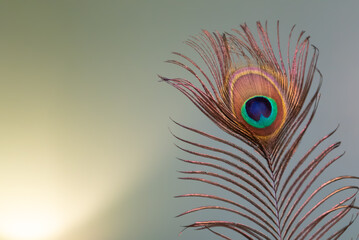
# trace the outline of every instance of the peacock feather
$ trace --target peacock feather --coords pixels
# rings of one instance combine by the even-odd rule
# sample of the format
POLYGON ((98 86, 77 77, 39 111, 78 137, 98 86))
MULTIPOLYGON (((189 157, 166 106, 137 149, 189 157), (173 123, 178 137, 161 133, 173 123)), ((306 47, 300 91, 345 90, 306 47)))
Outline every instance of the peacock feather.
POLYGON ((318 49, 309 43, 309 39, 301 31, 293 48, 291 45, 294 26, 289 35, 286 55, 282 55, 279 38, 279 21, 277 25, 277 44, 278 51, 274 52, 266 26, 257 21, 257 40, 246 24, 230 33, 211 33, 205 30, 199 35, 185 42, 194 49, 203 61, 206 68, 202 68, 190 58, 178 52, 174 52, 182 61, 173 60, 167 61, 183 68, 193 75, 194 81, 180 78, 159 77, 180 91, 204 114, 222 130, 240 141, 226 140, 175 122, 180 126, 196 134, 212 140, 217 146, 208 146, 174 136, 181 142, 198 150, 193 150, 179 146, 180 149, 202 160, 180 159, 190 165, 203 167, 205 170, 181 171, 188 176, 181 179, 200 182, 221 190, 225 193, 230 193, 233 198, 206 193, 188 193, 177 197, 204 198, 217 204, 196 207, 179 215, 216 209, 217 213, 210 220, 194 222, 185 228, 207 229, 223 239, 233 239, 233 233, 240 235, 234 239, 294 240, 317 239, 339 239, 356 218, 354 201, 359 188, 355 185, 350 185, 352 180, 358 180, 358 177, 348 175, 336 177, 321 183, 319 177, 344 154, 333 156, 333 150, 339 147, 340 141, 323 147, 336 130, 318 140, 302 157, 296 154, 297 148, 312 121, 318 106, 322 81, 322 76, 317 68, 318 49), (236 221, 226 219, 227 214, 234 214, 236 221))

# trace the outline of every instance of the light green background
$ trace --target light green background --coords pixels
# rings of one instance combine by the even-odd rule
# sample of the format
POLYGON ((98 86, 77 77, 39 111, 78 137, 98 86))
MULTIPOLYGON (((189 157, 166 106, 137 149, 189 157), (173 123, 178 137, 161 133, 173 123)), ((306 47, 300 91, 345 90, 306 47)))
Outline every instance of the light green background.
POLYGON ((157 74, 173 77, 188 76, 181 70, 163 62, 174 57, 169 54, 173 51, 195 53, 182 43, 191 35, 199 33, 201 29, 229 31, 245 21, 253 28, 257 20, 268 20, 269 28, 275 31, 276 20, 280 20, 282 36, 286 36, 292 25, 297 24, 297 31, 304 29, 311 36, 311 40, 320 50, 319 67, 324 76, 321 102, 316 119, 307 138, 316 140, 340 124, 339 132, 332 138, 343 140, 347 153, 340 164, 327 174, 358 174, 359 138, 357 97, 359 86, 359 28, 358 1, 313 0, 299 1, 229 0, 187 1, 132 1, 128 0, 110 1, 0 1, 0 240, 25 239, 43 234, 45 240, 134 240, 217 239, 211 235, 190 230, 177 237, 183 225, 191 223, 191 218, 173 218, 191 205, 189 201, 172 197, 192 190, 192 184, 180 182, 176 171, 185 167, 174 158, 183 154, 171 143, 176 142, 168 130, 168 126, 183 137, 187 134, 170 122, 169 117, 210 132, 213 127, 181 94, 164 83, 158 82, 157 74), (16 231, 19 235, 20 228, 24 236, 12 237, 16 231), (48 233, 40 233, 46 228, 48 233))

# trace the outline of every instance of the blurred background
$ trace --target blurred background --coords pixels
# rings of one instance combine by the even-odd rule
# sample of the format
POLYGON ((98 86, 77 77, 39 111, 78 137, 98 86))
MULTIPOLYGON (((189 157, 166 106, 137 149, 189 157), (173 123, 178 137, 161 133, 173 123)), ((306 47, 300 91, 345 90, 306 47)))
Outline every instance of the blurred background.
POLYGON ((269 29, 275 34, 276 21, 280 20, 282 37, 286 37, 294 23, 298 32, 304 29, 311 37, 311 42, 320 49, 319 68, 324 76, 321 102, 316 119, 307 138, 315 140, 332 130, 340 123, 340 129, 332 139, 343 141, 342 151, 347 151, 341 164, 327 173, 338 175, 342 173, 358 175, 359 169, 357 140, 359 136, 358 78, 359 56, 358 1, 313 0, 297 1, 232 0, 218 1, 131 0, 103 1, 82 0, 45 1, 0 1, 0 240, 133 240, 216 239, 215 235, 189 230, 178 236, 183 226, 193 221, 192 217, 174 218, 191 205, 188 200, 172 198, 173 196, 189 192, 191 185, 176 179, 184 165, 174 158, 183 154, 173 145, 175 141, 167 128, 184 137, 188 134, 170 121, 169 117, 186 124, 213 133, 217 131, 213 125, 197 111, 187 99, 174 89, 158 80, 157 74, 171 77, 186 76, 183 70, 163 62, 173 58, 171 51, 180 51, 192 57, 196 54, 182 42, 204 29, 211 31, 230 31, 245 22, 254 30, 255 22, 268 20, 269 29))

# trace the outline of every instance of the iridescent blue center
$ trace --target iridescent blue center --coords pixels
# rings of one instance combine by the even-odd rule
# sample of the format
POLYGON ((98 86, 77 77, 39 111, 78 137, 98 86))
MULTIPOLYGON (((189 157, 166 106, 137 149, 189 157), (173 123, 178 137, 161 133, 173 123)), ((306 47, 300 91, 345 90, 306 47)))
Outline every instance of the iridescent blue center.
POLYGON ((259 121, 261 116, 263 115, 267 119, 270 115, 272 111, 272 107, 271 104, 268 99, 260 96, 256 97, 255 97, 248 100, 245 105, 246 110, 249 117, 256 121, 259 121))
POLYGON ((245 121, 252 126, 258 128, 264 128, 269 126, 273 123, 276 118, 278 109, 276 102, 272 98, 264 96, 255 96, 246 100, 241 109, 242 116, 245 121))

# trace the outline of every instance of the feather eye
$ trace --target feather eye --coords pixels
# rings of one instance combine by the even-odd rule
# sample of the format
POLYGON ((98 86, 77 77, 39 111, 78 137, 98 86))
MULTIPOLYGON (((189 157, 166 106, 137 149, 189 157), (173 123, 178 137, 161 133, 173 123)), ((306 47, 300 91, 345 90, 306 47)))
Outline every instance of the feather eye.
MULTIPOLYGON (((306 65, 309 46, 309 37, 302 40, 303 32, 299 36, 295 51, 295 55, 288 63, 288 71, 286 70, 281 52, 279 52, 280 61, 278 62, 270 43, 267 31, 258 22, 258 32, 262 44, 261 48, 246 25, 242 25, 242 31, 234 30, 237 35, 213 33, 213 35, 206 31, 201 35, 188 41, 187 44, 194 48, 204 61, 212 76, 207 75, 198 65, 189 58, 179 53, 173 53, 182 57, 195 67, 204 76, 204 82, 195 71, 185 64, 174 60, 168 61, 184 68, 195 76, 203 89, 199 89, 192 83, 184 79, 170 79, 163 77, 159 77, 175 87, 183 93, 205 114, 216 124, 225 131, 247 143, 264 156, 276 155, 283 144, 289 137, 291 132, 295 129, 299 117, 298 115, 310 90, 316 67, 318 52, 315 48, 308 70, 306 65)), ((318 94, 321 83, 319 83, 315 93, 310 101, 309 105, 313 105, 318 99, 318 94)))
POLYGON ((221 129, 250 147, 262 157, 259 157, 237 144, 175 122, 182 127, 233 150, 225 150, 218 147, 207 146, 174 136, 180 141, 200 150, 196 151, 178 147, 184 151, 205 161, 180 159, 186 163, 206 167, 208 171, 189 171, 181 172, 190 176, 181 179, 198 181, 234 195, 239 201, 231 200, 220 196, 201 193, 184 194, 178 197, 204 198, 217 201, 225 206, 211 205, 194 208, 180 215, 213 209, 237 215, 240 219, 251 224, 221 220, 199 221, 186 227, 206 229, 225 239, 231 238, 213 229, 219 227, 226 228, 237 233, 246 239, 274 239, 278 240, 307 239, 338 239, 355 220, 351 220, 345 226, 330 234, 332 227, 338 225, 352 209, 359 209, 354 204, 358 186, 345 186, 345 180, 359 180, 356 176, 340 176, 320 184, 318 180, 325 170, 338 160, 342 155, 327 160, 330 153, 339 146, 339 141, 327 147, 315 157, 312 156, 335 131, 319 140, 300 159, 294 159, 297 148, 312 121, 318 106, 322 76, 316 67, 318 58, 318 50, 314 46, 309 58, 309 37, 304 37, 304 32, 300 33, 291 57, 290 46, 293 27, 289 35, 286 62, 282 56, 279 39, 279 22, 277 22, 277 42, 278 52, 274 52, 268 35, 267 26, 257 22, 258 42, 245 23, 240 30, 234 29, 234 33, 210 33, 204 30, 202 34, 186 42, 197 52, 207 67, 207 72, 190 58, 180 53, 173 53, 183 59, 185 63, 174 60, 167 61, 183 68, 193 75, 200 87, 188 79, 159 77, 164 81, 173 86, 189 98, 192 103, 221 129), (316 72, 320 78, 315 87, 311 86, 316 72), (318 192, 330 191, 322 198, 318 198, 318 192), (322 207, 326 208, 323 212, 319 211, 322 207), (338 182, 343 185, 336 188, 338 182))
POLYGON ((286 119, 286 99, 284 91, 278 86, 278 82, 270 71, 252 67, 251 68, 243 67, 231 74, 228 80, 228 93, 232 112, 236 119, 255 135, 261 139, 268 139, 276 135, 283 126, 286 119))

